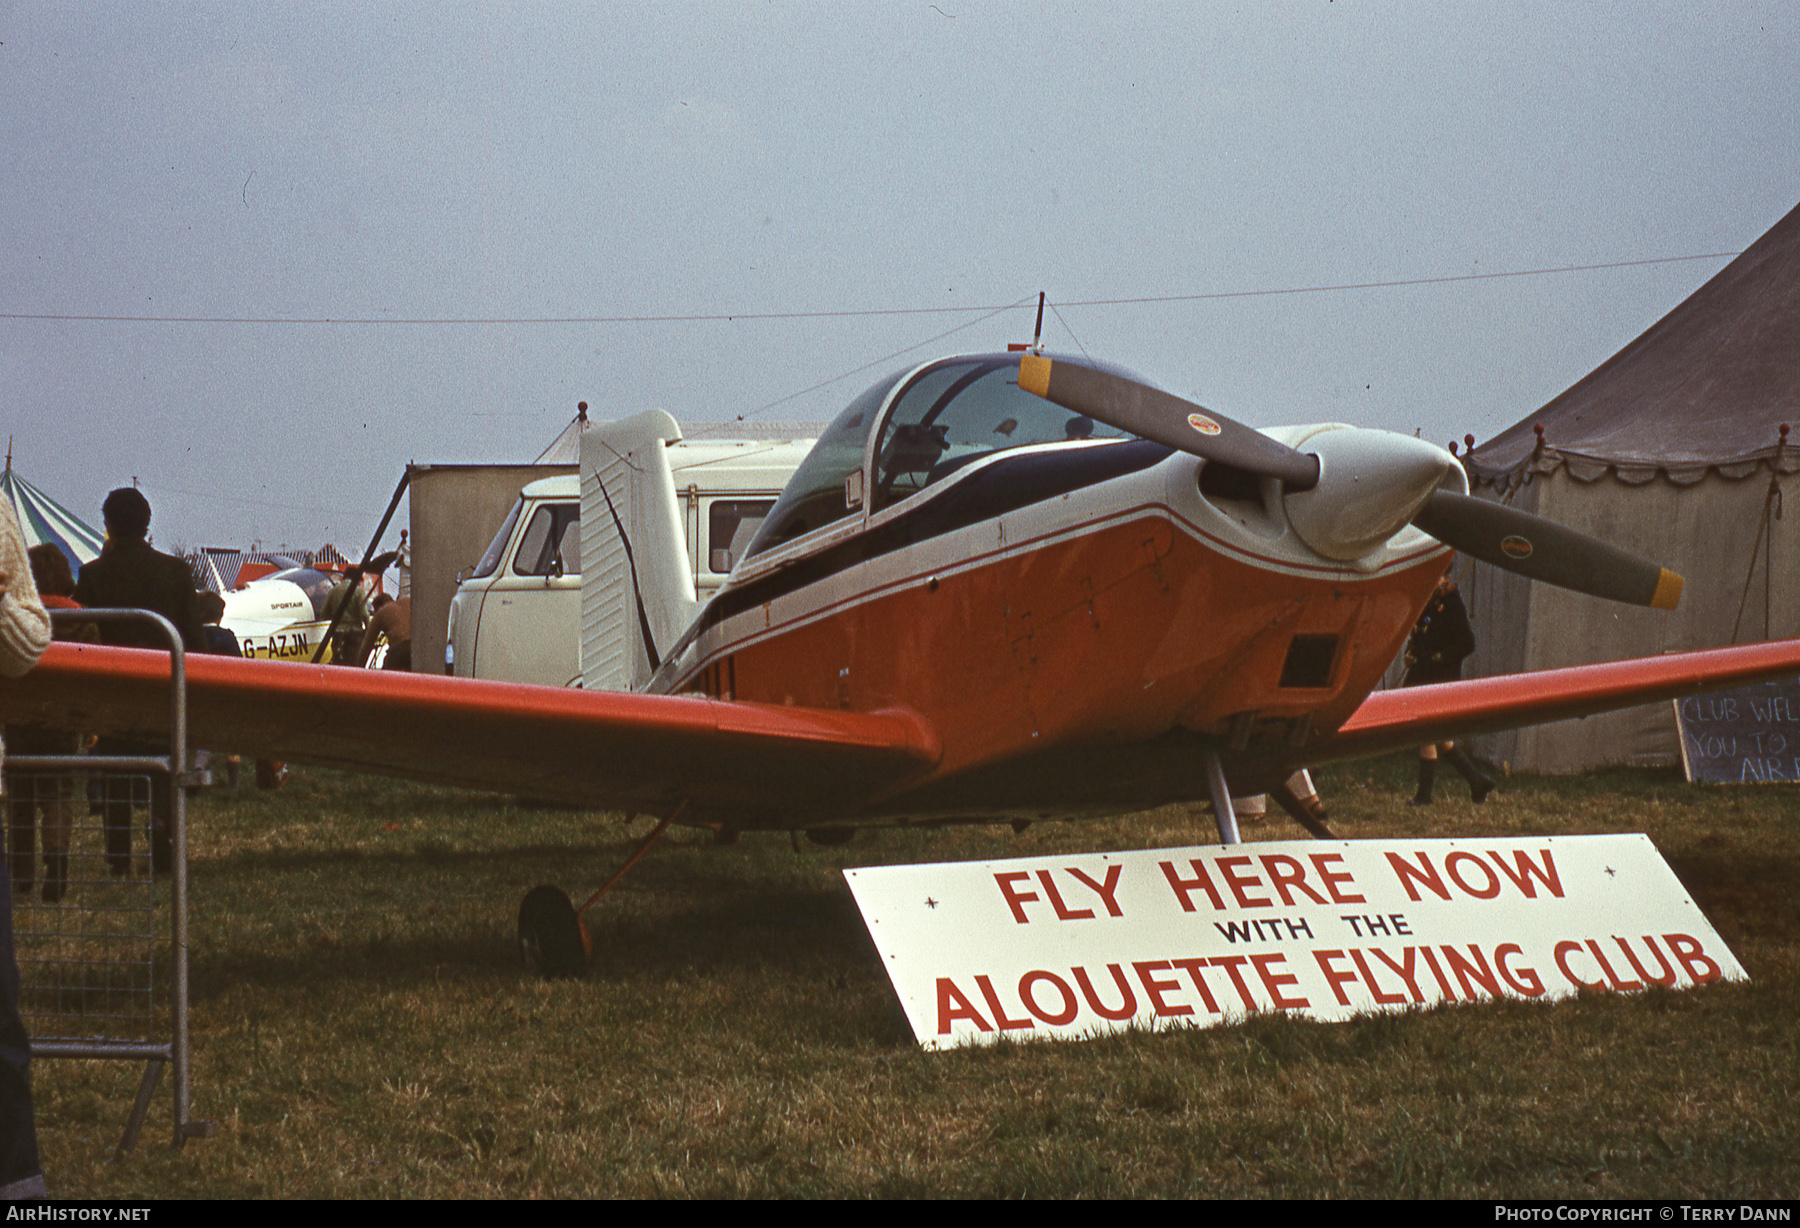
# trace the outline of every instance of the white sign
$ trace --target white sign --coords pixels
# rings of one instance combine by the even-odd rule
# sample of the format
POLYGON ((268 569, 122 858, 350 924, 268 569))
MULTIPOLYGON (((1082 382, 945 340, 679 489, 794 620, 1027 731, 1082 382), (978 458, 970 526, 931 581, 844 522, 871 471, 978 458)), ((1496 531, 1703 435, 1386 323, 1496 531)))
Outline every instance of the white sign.
POLYGON ((1326 1020, 1438 1003, 1501 998, 1552 1000, 1584 989, 1632 991, 1654 984, 1674 988, 1748 978, 1645 835, 1436 840, 1279 842, 847 870, 845 875, 917 1038, 925 1048, 946 1048, 1000 1038, 1080 1037, 1132 1027, 1210 1026, 1267 1010, 1326 1020))

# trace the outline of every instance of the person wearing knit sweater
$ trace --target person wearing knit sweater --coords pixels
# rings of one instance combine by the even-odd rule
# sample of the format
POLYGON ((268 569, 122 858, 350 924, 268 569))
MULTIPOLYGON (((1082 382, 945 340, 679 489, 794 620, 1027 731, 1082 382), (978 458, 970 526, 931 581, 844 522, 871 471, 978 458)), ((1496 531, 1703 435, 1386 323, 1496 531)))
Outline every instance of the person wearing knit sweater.
MULTIPOLYGON (((38 1155, 29 1079, 29 1040, 19 1012, 19 976, 14 956, 10 875, 0 857, 0 1199, 45 1197, 46 1190, 38 1155)), ((34 666, 52 637, 49 617, 38 596, 22 536, 10 508, 0 502, 0 675, 18 678, 34 666)))

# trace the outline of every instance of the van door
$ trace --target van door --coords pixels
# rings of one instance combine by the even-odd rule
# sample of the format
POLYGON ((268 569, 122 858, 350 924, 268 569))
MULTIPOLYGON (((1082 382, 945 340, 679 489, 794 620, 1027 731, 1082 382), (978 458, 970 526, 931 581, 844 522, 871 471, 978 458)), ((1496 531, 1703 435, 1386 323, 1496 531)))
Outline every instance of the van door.
POLYGON ((481 678, 555 686, 566 686, 579 677, 580 553, 579 502, 540 502, 525 509, 515 546, 482 601, 474 675, 481 678))

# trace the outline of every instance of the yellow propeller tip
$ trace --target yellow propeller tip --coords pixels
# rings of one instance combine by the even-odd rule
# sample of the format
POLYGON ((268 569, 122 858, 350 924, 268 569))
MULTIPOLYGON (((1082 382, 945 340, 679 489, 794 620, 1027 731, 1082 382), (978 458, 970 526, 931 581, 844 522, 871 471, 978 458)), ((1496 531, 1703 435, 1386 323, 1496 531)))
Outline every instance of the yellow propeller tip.
POLYGON ((1047 397, 1050 380, 1052 360, 1040 355, 1027 354, 1022 357, 1019 378, 1019 387, 1040 397, 1047 397))
POLYGON ((1678 607, 1684 583, 1683 577, 1665 568, 1661 570, 1658 581, 1651 603, 1652 608, 1672 610, 1678 607))

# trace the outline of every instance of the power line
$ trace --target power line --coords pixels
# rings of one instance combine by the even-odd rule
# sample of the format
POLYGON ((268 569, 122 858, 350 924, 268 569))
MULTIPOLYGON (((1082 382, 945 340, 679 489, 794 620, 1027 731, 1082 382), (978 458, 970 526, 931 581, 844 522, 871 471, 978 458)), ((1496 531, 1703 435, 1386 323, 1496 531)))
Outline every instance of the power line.
MULTIPOLYGON (((1012 304, 817 311, 574 317, 451 317, 431 318, 158 316, 0 312, 0 319, 39 321, 194 324, 396 326, 496 326, 678 323, 794 320, 1005 311, 1021 304, 1012 304)), ((1182 302, 1394 288, 1628 268, 1687 261, 1734 258, 1742 252, 1723 252, 1570 266, 1380 281, 1171 295, 1060 301, 1060 307, 1093 307, 1182 302)))

